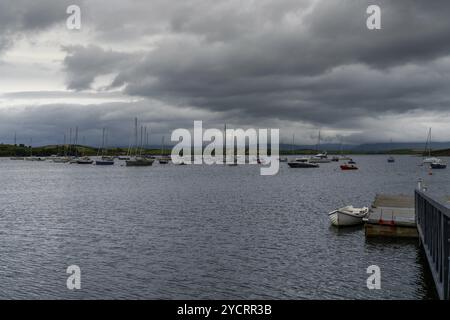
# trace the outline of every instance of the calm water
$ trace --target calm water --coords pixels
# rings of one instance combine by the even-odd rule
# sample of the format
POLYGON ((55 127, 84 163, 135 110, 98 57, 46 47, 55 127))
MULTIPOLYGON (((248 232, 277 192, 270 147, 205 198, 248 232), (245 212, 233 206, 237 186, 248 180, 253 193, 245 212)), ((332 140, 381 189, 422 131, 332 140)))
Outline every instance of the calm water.
POLYGON ((361 170, 353 172, 341 172, 336 163, 324 164, 318 169, 291 169, 283 162, 277 177, 259 176, 259 166, 162 166, 157 164, 148 168, 106 167, 0 160, 0 218, 0 298, 76 298, 201 299, 207 298, 240 299, 421 299, 436 298, 432 283, 417 241, 366 241, 362 227, 340 230, 330 227, 327 212, 344 204, 369 205, 376 193, 412 193, 418 178, 423 176, 430 185, 443 188, 450 177, 450 170, 443 170, 430 177, 423 167, 418 167, 419 158, 397 155, 395 164, 388 164, 385 156, 354 156, 361 170), (70 292, 66 287, 66 267, 73 264, 80 266, 82 274, 82 290, 70 292), (382 290, 366 289, 366 268, 373 264, 379 265, 382 273, 382 290))

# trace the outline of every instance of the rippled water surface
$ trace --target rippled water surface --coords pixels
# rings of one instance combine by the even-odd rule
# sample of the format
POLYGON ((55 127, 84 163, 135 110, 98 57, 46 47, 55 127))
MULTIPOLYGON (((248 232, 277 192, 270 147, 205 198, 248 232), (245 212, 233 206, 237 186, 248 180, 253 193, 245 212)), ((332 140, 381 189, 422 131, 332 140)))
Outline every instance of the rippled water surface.
POLYGON ((324 164, 318 169, 292 169, 282 162, 278 176, 259 176, 259 166, 196 166, 155 165, 147 168, 107 167, 0 160, 0 244, 0 298, 84 298, 195 299, 213 298, 234 299, 417 299, 436 298, 433 286, 417 241, 366 241, 362 227, 340 230, 330 227, 327 212, 346 204, 369 205, 376 193, 412 193, 418 178, 424 177, 429 185, 448 189, 449 170, 442 170, 429 177, 425 168, 417 166, 420 158, 397 155, 395 164, 388 164, 385 156, 355 156, 360 171, 341 172, 336 163, 324 164), (70 292, 66 287, 66 267, 73 264, 80 266, 82 275, 82 290, 70 292), (382 274, 382 290, 368 290, 366 286, 366 267, 375 264, 380 266, 382 274))

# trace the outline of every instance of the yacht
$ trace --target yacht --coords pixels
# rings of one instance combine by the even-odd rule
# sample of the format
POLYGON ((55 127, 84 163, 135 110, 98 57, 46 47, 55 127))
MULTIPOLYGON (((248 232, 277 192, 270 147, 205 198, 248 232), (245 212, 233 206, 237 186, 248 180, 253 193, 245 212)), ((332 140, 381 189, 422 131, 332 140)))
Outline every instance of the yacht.
POLYGON ((329 159, 326 152, 324 153, 320 153, 312 157, 311 157, 309 161, 312 163, 330 163, 331 161, 331 159, 329 159))
POLYGON ((424 158, 423 160, 423 164, 441 163, 441 159, 432 156, 431 153, 432 153, 431 148, 431 128, 429 128, 427 139, 425 147, 425 154, 428 150, 428 157, 424 158))
POLYGON ((289 161, 288 163, 289 167, 294 168, 318 168, 319 166, 319 164, 310 162, 311 161, 302 161, 305 159, 301 158, 293 161, 289 161))
POLYGON ((138 120, 139 119, 135 118, 135 128, 134 132, 135 136, 135 147, 134 156, 130 157, 130 159, 126 161, 126 166, 129 167, 135 167, 152 166, 152 165, 155 160, 154 158, 147 158, 142 156, 142 126, 141 129, 141 144, 139 147, 138 142, 138 130, 137 128, 138 120))

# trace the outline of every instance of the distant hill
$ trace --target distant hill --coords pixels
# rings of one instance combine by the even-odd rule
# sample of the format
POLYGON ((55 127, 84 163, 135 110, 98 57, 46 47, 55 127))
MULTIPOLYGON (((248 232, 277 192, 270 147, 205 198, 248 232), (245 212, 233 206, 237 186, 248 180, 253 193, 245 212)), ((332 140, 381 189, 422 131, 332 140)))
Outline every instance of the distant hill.
MULTIPOLYGON (((390 152, 394 151, 394 153, 419 153, 424 151, 425 147, 425 143, 421 142, 412 142, 408 143, 369 143, 357 145, 351 144, 344 145, 336 144, 320 144, 320 151, 337 152, 342 148, 343 152, 352 153, 377 153, 390 152)), ((280 150, 288 151, 292 149, 297 150, 316 150, 316 145, 302 145, 280 144, 280 150)), ((450 149, 450 142, 434 142, 430 144, 432 150, 443 150, 450 149)))
MULTIPOLYGON (((346 154, 369 154, 373 153, 377 154, 381 153, 402 154, 420 154, 424 152, 425 144, 420 142, 412 142, 410 143, 369 143, 357 145, 323 144, 320 145, 320 152, 325 151, 331 154, 342 152, 346 154)), ((16 156, 26 156, 30 155, 30 147, 23 145, 16 145, 0 144, 0 157, 16 156)), ((316 145, 300 145, 280 144, 279 148, 281 154, 290 154, 292 151, 296 154, 317 154, 316 145)), ((33 155, 40 156, 48 156, 54 154, 61 154, 65 152, 61 146, 53 145, 33 147, 33 155)), ((434 142, 431 145, 433 155, 440 156, 450 156, 450 142, 434 142)), ((97 147, 83 146, 77 146, 78 154, 91 155, 97 154, 97 147)), ((123 154, 127 152, 128 147, 114 147, 109 149, 112 154, 123 154)), ((150 146, 145 149, 144 153, 155 154, 160 154, 160 146, 150 146)), ((169 152, 173 146, 167 145, 164 152, 169 152)))

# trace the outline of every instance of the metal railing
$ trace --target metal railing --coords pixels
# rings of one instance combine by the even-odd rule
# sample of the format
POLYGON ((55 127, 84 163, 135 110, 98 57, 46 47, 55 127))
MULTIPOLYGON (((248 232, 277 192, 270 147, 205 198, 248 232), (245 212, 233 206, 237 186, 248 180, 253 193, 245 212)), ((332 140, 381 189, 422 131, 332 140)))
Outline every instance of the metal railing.
POLYGON ((433 198, 423 190, 416 189, 415 194, 415 207, 417 227, 421 242, 426 255, 431 272, 433 276, 436 288, 440 299, 449 300, 450 296, 449 287, 450 289, 449 266, 450 262, 449 258, 450 248, 450 207, 433 198))

